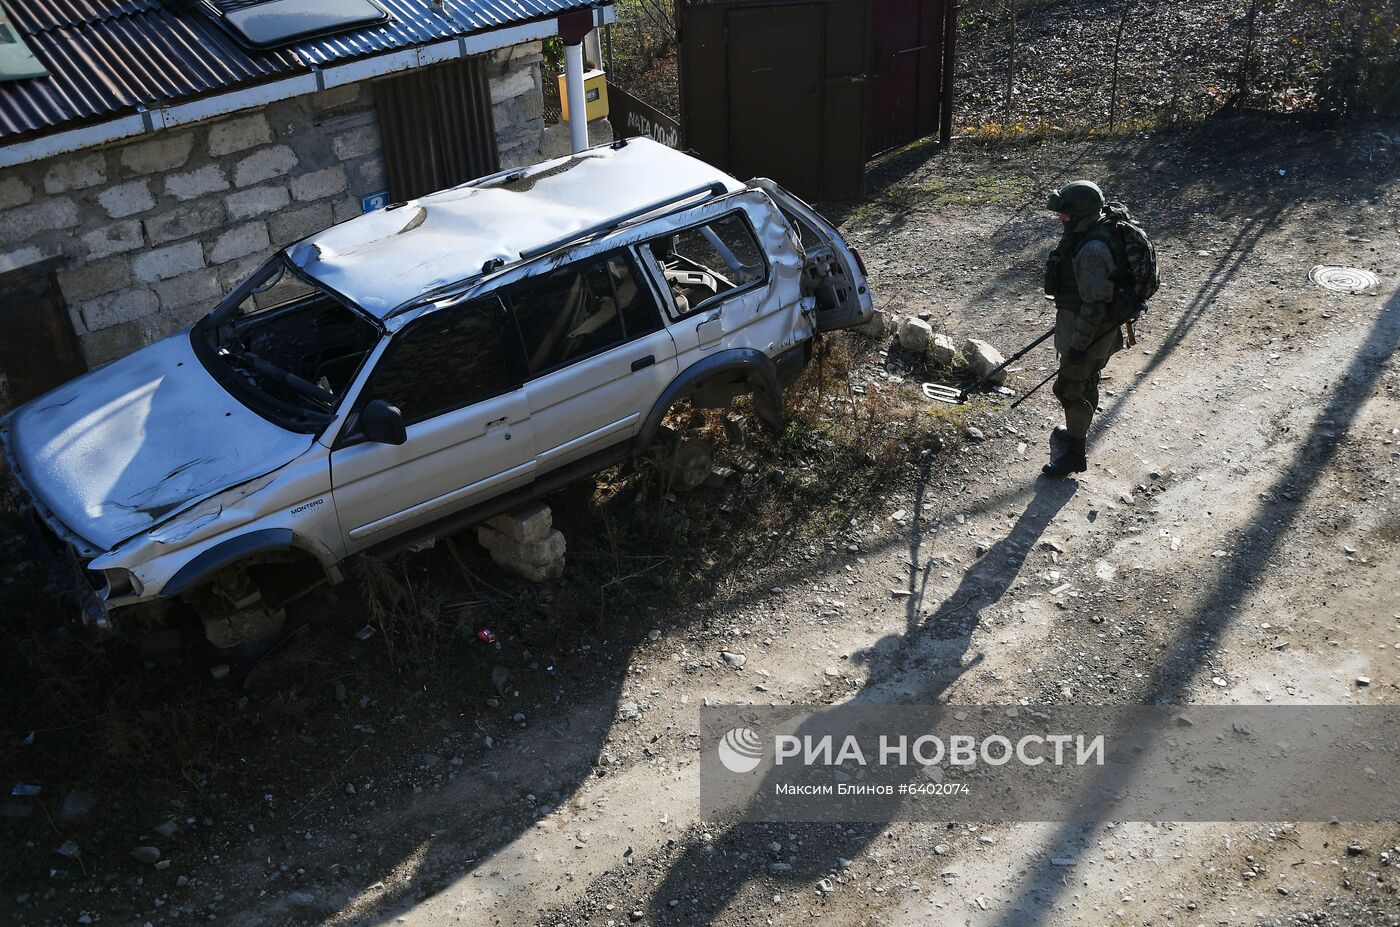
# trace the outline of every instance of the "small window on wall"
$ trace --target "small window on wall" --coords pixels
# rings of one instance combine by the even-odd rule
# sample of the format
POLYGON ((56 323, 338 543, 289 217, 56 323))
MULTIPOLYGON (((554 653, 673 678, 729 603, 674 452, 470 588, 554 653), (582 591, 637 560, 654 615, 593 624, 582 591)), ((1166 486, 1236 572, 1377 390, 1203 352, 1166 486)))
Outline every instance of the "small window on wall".
POLYGON ((649 242, 649 248, 660 265, 671 292, 677 314, 683 316, 699 311, 731 293, 748 288, 762 281, 766 275, 766 263, 749 225, 742 214, 735 212, 703 225, 649 242))
POLYGON ((605 351, 612 347, 660 329, 661 320, 650 291, 640 281, 631 258, 624 252, 613 252, 528 281, 511 290, 509 296, 523 340, 529 372, 533 376, 605 351))
POLYGON ((498 303, 493 297, 461 307, 434 311, 399 335, 377 367, 368 392, 370 399, 381 399, 399 408, 406 424, 414 424, 501 394, 512 386, 498 312, 498 303))

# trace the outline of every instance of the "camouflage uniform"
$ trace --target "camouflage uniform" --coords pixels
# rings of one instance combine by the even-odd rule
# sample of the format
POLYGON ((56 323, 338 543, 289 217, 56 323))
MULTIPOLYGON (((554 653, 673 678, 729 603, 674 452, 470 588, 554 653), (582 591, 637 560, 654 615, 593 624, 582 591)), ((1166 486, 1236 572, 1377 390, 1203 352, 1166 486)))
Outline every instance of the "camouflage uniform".
POLYGON ((1087 436, 1099 399, 1098 389, 1102 370, 1111 356, 1124 346, 1120 327, 1111 321, 1110 309, 1114 294, 1115 263, 1108 242, 1094 234, 1102 219, 1095 216, 1067 222, 1062 239, 1052 255, 1047 289, 1052 289, 1056 307, 1055 347, 1060 356, 1060 367, 1053 391, 1065 409, 1066 431, 1071 438, 1081 441, 1087 436))

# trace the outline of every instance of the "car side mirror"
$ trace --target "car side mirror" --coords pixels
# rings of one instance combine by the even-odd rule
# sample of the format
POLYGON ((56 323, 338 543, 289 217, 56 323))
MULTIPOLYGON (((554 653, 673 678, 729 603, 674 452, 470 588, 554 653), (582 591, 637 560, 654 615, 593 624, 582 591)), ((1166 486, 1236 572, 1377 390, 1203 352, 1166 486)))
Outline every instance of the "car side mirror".
POLYGON ((407 439, 406 429, 400 409, 384 400, 376 399, 365 405, 360 414, 361 429, 367 439, 373 442, 394 445, 403 445, 407 439))

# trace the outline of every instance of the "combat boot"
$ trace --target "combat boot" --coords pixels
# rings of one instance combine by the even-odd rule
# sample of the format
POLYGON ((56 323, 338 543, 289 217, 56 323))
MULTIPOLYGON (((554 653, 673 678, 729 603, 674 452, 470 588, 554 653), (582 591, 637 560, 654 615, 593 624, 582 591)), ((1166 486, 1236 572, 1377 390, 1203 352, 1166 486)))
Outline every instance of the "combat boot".
POLYGON ((1063 429, 1055 428, 1050 437, 1051 461, 1042 467, 1043 474, 1055 478, 1064 478, 1072 473, 1083 472, 1087 469, 1086 450, 1086 443, 1084 439, 1076 439, 1063 429))

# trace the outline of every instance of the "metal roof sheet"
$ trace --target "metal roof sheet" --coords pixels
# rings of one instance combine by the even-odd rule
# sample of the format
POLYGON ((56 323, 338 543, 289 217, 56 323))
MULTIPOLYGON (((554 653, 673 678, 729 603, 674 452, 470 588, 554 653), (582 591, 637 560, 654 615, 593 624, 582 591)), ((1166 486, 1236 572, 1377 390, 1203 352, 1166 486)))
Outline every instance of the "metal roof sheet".
POLYGON ((132 112, 141 104, 151 108, 253 84, 349 60, 558 15, 574 10, 607 4, 608 0, 447 0, 439 10, 430 0, 377 0, 390 13, 390 22, 339 35, 294 42, 284 48, 262 52, 245 50, 222 27, 184 0, 3 0, 11 18, 40 62, 49 70, 50 76, 0 84, 0 141, 42 134, 132 112))
POLYGON ((345 59, 436 41, 543 18, 553 17, 569 11, 601 4, 587 0, 445 0, 441 9, 423 0, 376 0, 391 16, 386 24, 361 30, 299 42, 292 46, 303 59, 321 66, 345 59))

